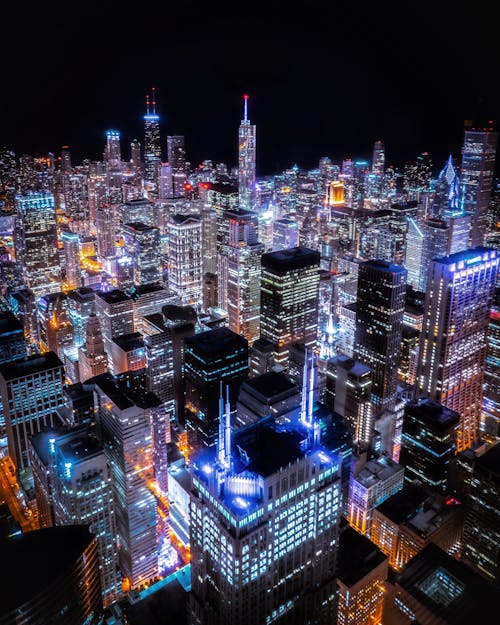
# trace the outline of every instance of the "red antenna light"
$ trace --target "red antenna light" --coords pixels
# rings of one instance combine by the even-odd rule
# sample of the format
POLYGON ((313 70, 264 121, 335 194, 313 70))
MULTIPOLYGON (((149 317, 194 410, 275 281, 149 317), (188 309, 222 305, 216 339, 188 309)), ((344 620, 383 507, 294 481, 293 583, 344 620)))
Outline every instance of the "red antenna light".
POLYGON ((150 106, 149 103, 149 94, 146 94, 146 102, 147 114, 148 116, 150 112, 149 107, 150 106))

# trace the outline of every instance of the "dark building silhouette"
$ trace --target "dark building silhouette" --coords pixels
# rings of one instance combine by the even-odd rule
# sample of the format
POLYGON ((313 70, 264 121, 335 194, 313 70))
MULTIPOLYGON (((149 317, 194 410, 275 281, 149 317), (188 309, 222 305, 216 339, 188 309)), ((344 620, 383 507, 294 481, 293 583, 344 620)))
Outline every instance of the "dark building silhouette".
POLYGON ((102 604, 96 539, 87 525, 70 525, 32 531, 1 542, 2 564, 0 583, 2 590, 0 625, 96 625, 102 622, 102 604))

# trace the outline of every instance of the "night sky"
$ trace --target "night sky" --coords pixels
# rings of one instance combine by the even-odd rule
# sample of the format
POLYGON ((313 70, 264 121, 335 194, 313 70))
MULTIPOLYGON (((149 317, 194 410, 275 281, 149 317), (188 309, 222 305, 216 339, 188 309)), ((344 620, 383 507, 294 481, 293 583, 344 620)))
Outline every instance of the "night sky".
POLYGON ((107 128, 121 131, 123 159, 129 159, 129 142, 136 138, 143 142, 142 118, 146 91, 155 85, 165 148, 167 134, 185 134, 188 160, 195 166, 205 158, 235 166, 237 158, 237 130, 242 114, 241 95, 250 94, 250 120, 257 125, 257 174, 274 174, 295 163, 304 168, 316 167, 320 157, 328 156, 337 163, 346 157, 371 159, 373 141, 381 139, 386 147, 386 163, 398 166, 427 150, 438 167, 443 165, 449 154, 459 156, 465 119, 499 121, 500 99, 499 52, 497 25, 486 2, 476 1, 465 11, 448 2, 375 2, 371 3, 302 0, 299 10, 289 2, 230 3, 168 0, 136 4, 69 1, 65 2, 9 3, 9 15, 2 15, 0 47, 2 53, 0 145, 12 146, 17 153, 41 154, 51 151, 58 155, 62 144, 69 144, 75 165, 83 158, 101 159, 107 128))

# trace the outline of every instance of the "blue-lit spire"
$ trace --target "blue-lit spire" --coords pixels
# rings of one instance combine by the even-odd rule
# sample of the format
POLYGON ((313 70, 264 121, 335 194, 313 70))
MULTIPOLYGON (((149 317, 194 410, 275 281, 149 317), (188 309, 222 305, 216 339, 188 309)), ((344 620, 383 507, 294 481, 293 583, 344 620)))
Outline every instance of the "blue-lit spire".
POLYGON ((220 386, 219 409, 219 433, 217 447, 218 451, 217 455, 218 463, 221 467, 230 468, 231 462, 231 435, 230 416, 231 410, 229 396, 229 386, 226 384, 226 400, 224 403, 223 390, 223 384, 221 379, 220 386))
POLYGON ((307 424, 307 399, 308 369, 308 351, 306 347, 304 354, 304 361, 302 381, 301 409, 300 416, 300 420, 305 424, 307 424))

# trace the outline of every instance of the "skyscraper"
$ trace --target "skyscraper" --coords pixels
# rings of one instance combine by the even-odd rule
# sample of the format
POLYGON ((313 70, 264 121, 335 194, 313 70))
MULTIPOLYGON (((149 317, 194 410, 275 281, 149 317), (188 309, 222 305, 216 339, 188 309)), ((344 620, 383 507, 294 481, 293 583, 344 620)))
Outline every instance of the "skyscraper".
POLYGON ((472 219, 470 235, 470 247, 476 247, 484 244, 487 231, 487 214, 492 192, 494 172, 498 135, 491 126, 491 122, 488 122, 488 127, 476 128, 471 125, 466 126, 464 133, 464 140, 462 148, 462 158, 460 172, 464 195, 464 209, 472 215, 472 219))
POLYGON ((172 216, 167 225, 168 247, 168 287, 181 299, 182 303, 195 305, 202 302, 203 283, 202 270, 202 221, 198 216, 177 214, 172 216))
POLYGON ((402 433, 401 448, 399 462, 405 469, 405 481, 419 480, 437 490, 444 492, 448 489, 448 466, 456 450, 456 429, 460 420, 460 415, 436 401, 428 399, 422 399, 405 403, 402 433))
POLYGON ((127 255, 132 258, 133 266, 133 278, 135 284, 140 285, 159 282, 162 281, 162 263, 160 241, 160 233, 157 227, 150 226, 140 222, 125 223, 123 227, 124 242, 127 255))
POLYGON ((374 144, 373 150, 372 165, 372 172, 380 175, 384 174, 385 164, 385 150, 383 142, 378 139, 374 144))
POLYGON ((53 193, 34 193, 16 197, 17 214, 16 221, 16 258, 22 264, 24 285, 31 289, 37 298, 44 293, 61 291, 60 268, 57 246, 57 231, 56 214, 53 193))
POLYGON ((94 393, 98 427, 102 437, 107 461, 110 467, 119 551, 119 566, 129 588, 142 588, 149 584, 158 574, 157 514, 155 497, 149 488, 154 476, 152 452, 152 413, 159 400, 153 395, 144 394, 140 397, 131 392, 125 392, 117 387, 112 377, 108 373, 94 378, 94 393))
POLYGON ((319 431, 313 422, 309 427, 299 420, 278 427, 271 416, 236 432, 232 441, 227 402, 222 395, 220 402, 219 438, 217 448, 193 458, 190 509, 191 574, 190 621, 193 625, 226 624, 252 625, 276 622, 285 625, 300 623, 332 624, 336 613, 337 595, 335 578, 341 503, 340 459, 313 436, 312 430, 319 431))
POLYGON ((208 447, 215 444, 218 430, 219 402, 219 387, 221 380, 228 386, 231 411, 235 411, 237 398, 241 384, 248 376, 248 341, 226 327, 222 327, 194 334, 185 340, 185 376, 186 385, 185 398, 185 419, 189 445, 194 448, 208 447))
POLYGON ((153 86, 152 93, 151 104, 149 93, 146 97, 146 113, 143 118, 144 120, 144 174, 145 180, 156 185, 158 173, 158 169, 161 162, 160 123, 159 122, 160 118, 156 111, 156 98, 155 89, 153 86))
POLYGON ((185 146, 185 139, 183 135, 172 135, 167 137, 167 145, 168 163, 171 169, 172 183, 172 193, 171 197, 176 198, 185 196, 185 186, 187 175, 186 155, 185 146))
POLYGON ((405 301, 407 271, 403 267, 379 260, 369 260, 359 265, 356 313, 356 326, 354 350, 354 358, 372 369, 372 401, 375 411, 380 412, 386 408, 393 409, 396 398, 397 370, 399 359, 405 301))
POLYGON ((63 244, 65 263, 65 277, 64 284, 66 289, 71 290, 80 287, 82 282, 80 260, 80 238, 78 234, 70 231, 63 231, 61 235, 61 240, 63 244))
POLYGON ((49 454, 51 458, 50 479, 55 525, 89 525, 97 540, 102 593, 104 606, 109 606, 120 598, 121 590, 121 581, 118 569, 116 530, 110 470, 101 443, 83 428, 66 434, 49 438, 49 454))
POLYGON ((261 337, 270 341, 274 346, 274 361, 287 367, 290 345, 294 342, 299 342, 311 349, 316 346, 318 327, 319 268, 320 260, 320 253, 301 246, 294 248, 263 254, 261 258, 261 337))
POLYGON ((238 182, 239 202, 240 208, 253 211, 255 198, 256 155, 256 126, 251 124, 248 118, 248 105, 249 95, 243 95, 244 107, 244 115, 239 128, 238 173, 238 182))
POLYGON ((56 413, 56 409, 63 404, 63 392, 64 370, 62 362, 54 352, 50 351, 43 354, 35 354, 23 360, 18 360, 0 365, 0 390, 6 427, 9 450, 9 454, 18 470, 29 468, 28 451, 28 440, 30 435, 38 433, 45 427, 61 424, 61 420, 56 413))
POLYGON ((457 451, 468 449, 478 441, 481 409, 489 314, 497 277, 499 260, 496 250, 481 247, 477 247, 430 261, 428 272, 428 286, 425 297, 423 326, 419 346, 419 358, 417 372, 416 395, 434 399, 460 414, 460 423, 457 433, 457 451))

